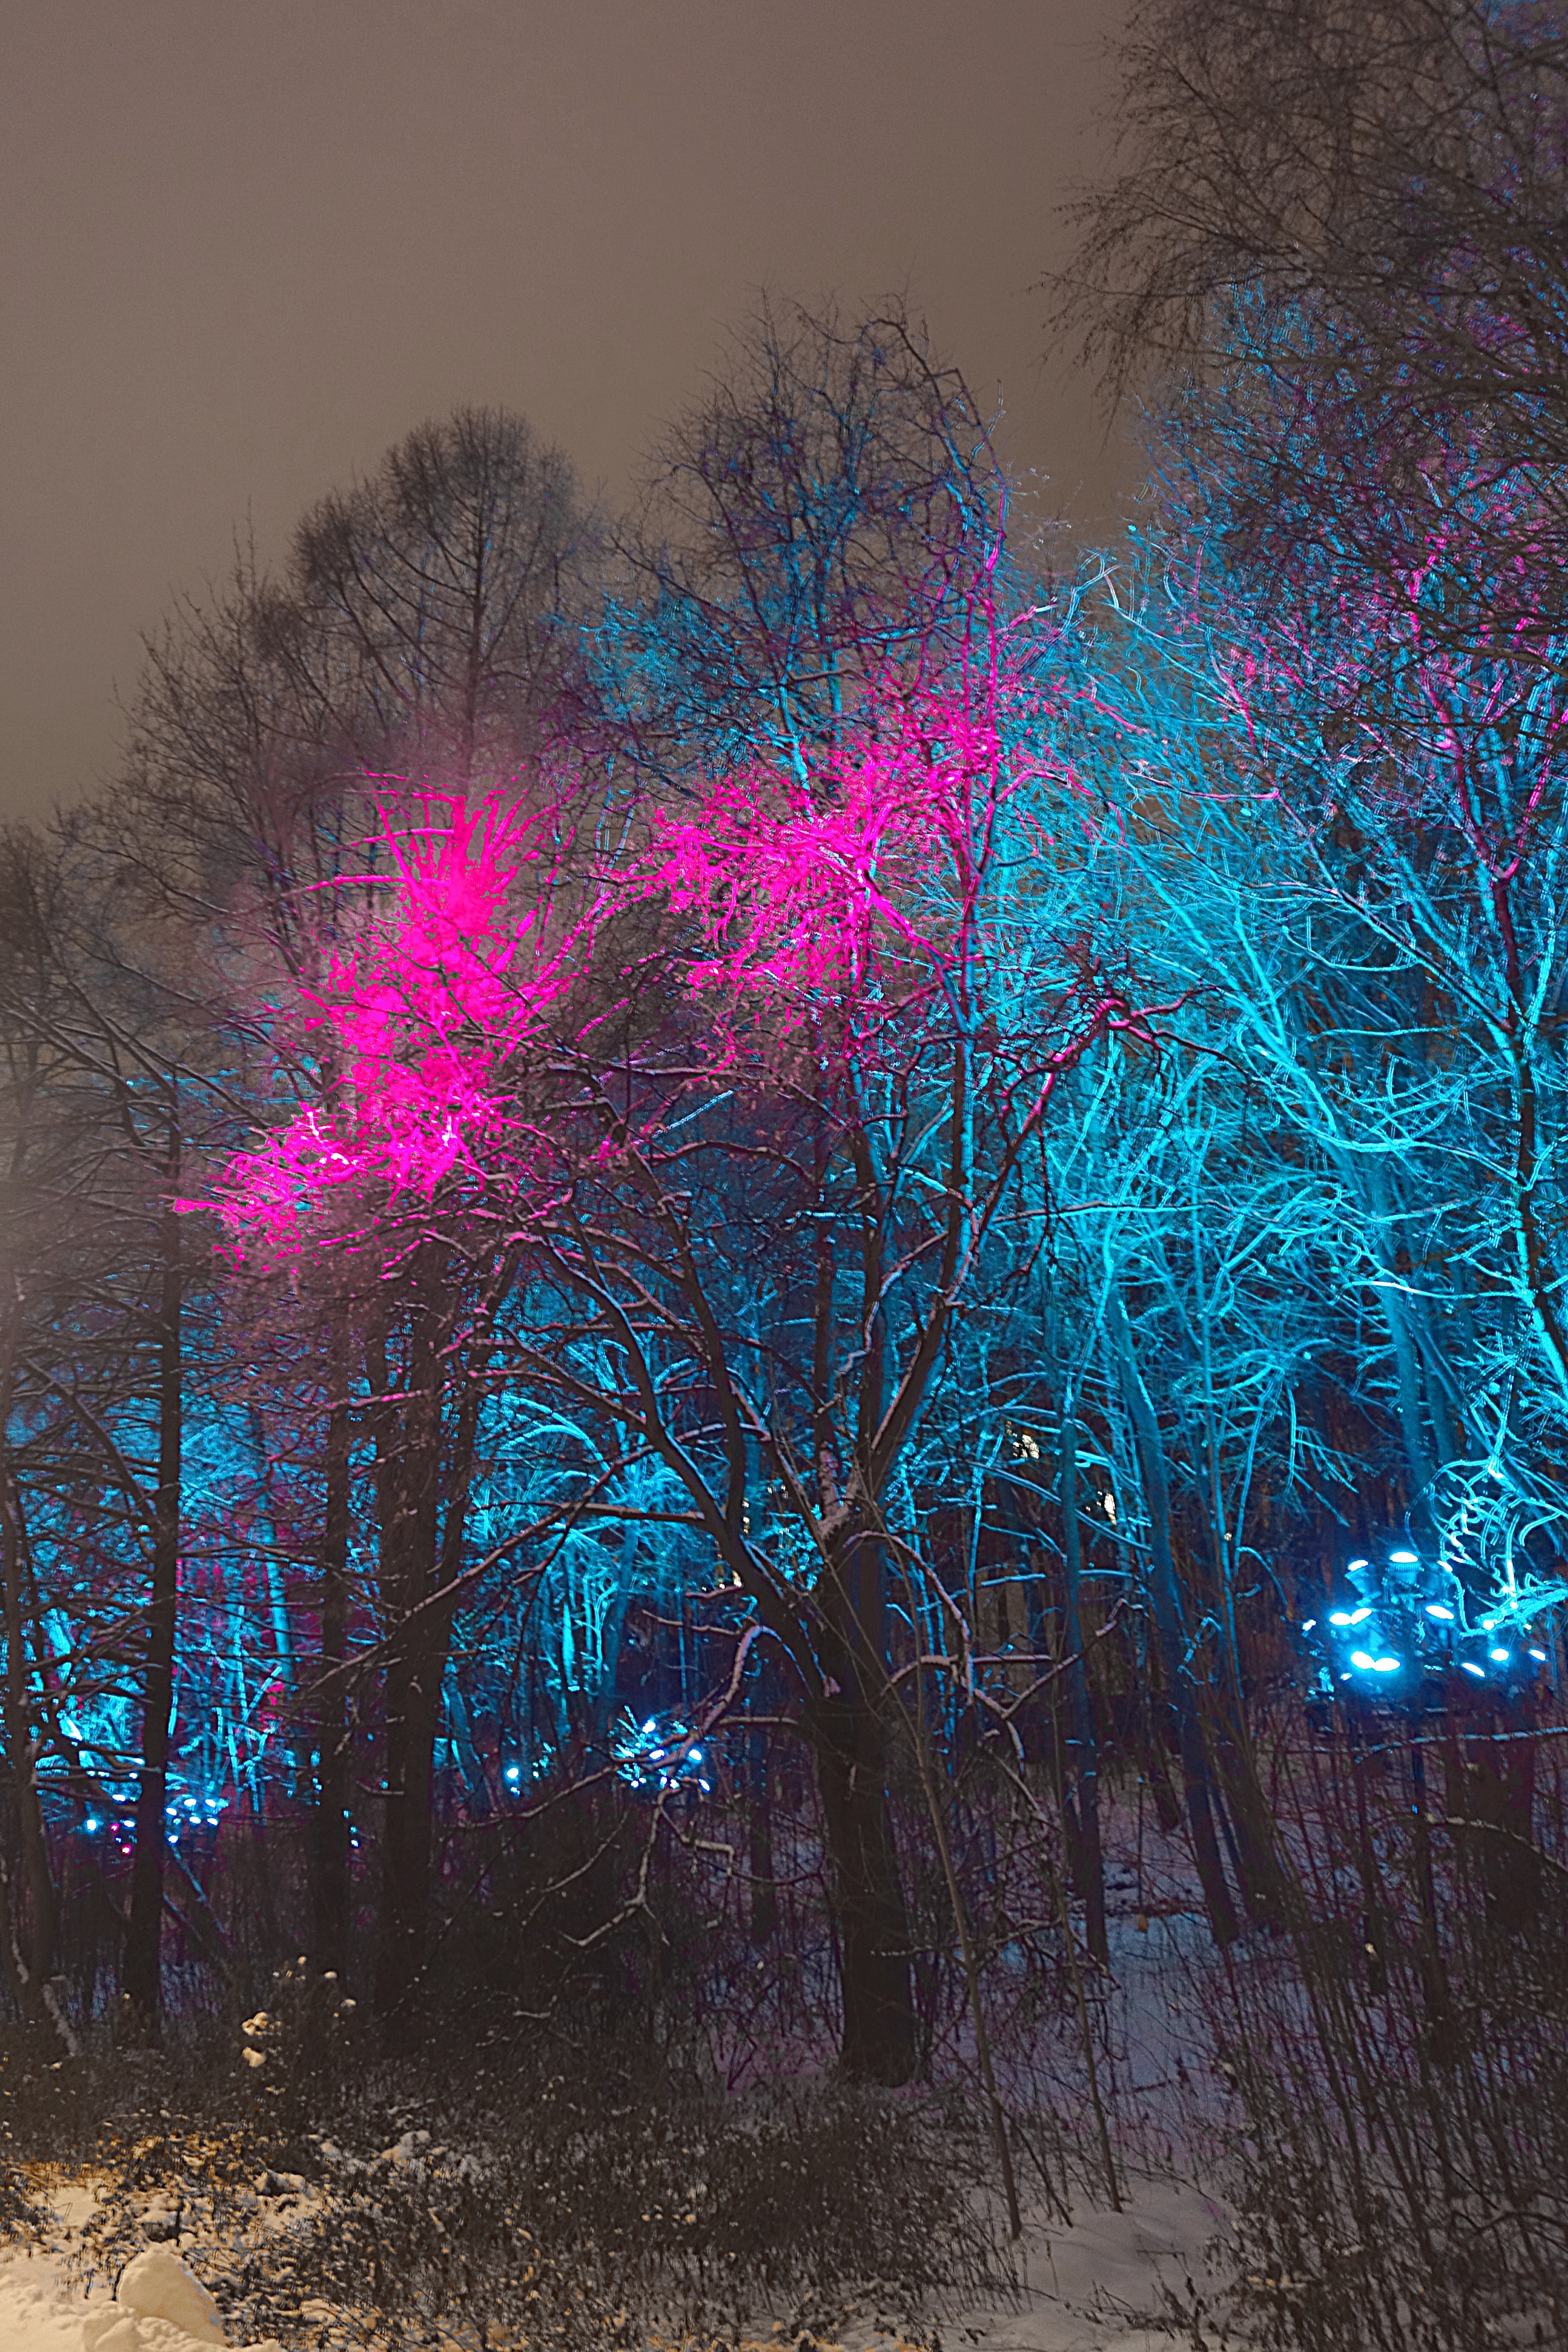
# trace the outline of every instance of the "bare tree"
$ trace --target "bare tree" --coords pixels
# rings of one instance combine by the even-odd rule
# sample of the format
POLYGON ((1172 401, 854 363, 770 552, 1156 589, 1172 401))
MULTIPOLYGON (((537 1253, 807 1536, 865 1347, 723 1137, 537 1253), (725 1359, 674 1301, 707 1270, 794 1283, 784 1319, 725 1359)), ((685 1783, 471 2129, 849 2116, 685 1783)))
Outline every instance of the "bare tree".
POLYGON ((618 535, 622 579, 596 635, 601 718, 607 734, 655 782, 760 757, 783 759, 801 776, 895 668, 927 673, 957 642, 999 515, 1001 486, 983 418, 961 373, 934 352, 925 326, 895 303, 854 318, 764 302, 740 330, 705 394, 657 444, 631 524, 618 535))
POLYGON ((1223 506, 1235 542, 1271 567, 1291 568, 1304 543, 1374 577, 1435 529, 1444 535, 1453 594, 1463 546, 1479 571, 1469 604, 1508 593, 1526 624, 1563 605, 1564 562, 1568 279, 1560 225, 1568 194, 1568 32, 1552 0, 1500 8, 1484 0, 1145 0, 1123 43, 1116 166, 1076 207, 1083 241, 1073 270, 1055 281, 1058 322, 1077 333, 1119 393, 1153 383, 1156 402, 1176 401, 1193 452, 1189 477, 1224 472, 1223 506), (1498 555, 1530 546, 1529 581, 1511 577, 1498 555), (1480 510, 1474 495, 1478 468, 1491 488, 1480 510), (1474 462, 1454 478, 1454 452, 1474 462))
MULTIPOLYGON (((326 499, 303 520, 283 573, 269 579, 244 550, 224 593, 183 606, 150 650, 131 722, 127 785, 143 887, 177 919, 200 925, 218 962, 217 1001, 235 1056, 289 1098, 329 1099, 341 1079, 308 1030, 278 1026, 277 992, 318 987, 354 915, 353 893, 327 887, 374 862, 380 810, 431 790, 456 796, 522 779, 582 723, 579 627, 596 561, 597 528, 567 460, 515 415, 484 408, 417 427, 352 489, 326 499)), ((431 1553, 450 1477, 460 1491, 473 1425, 454 1407, 466 1437, 443 1431, 439 1352, 449 1283, 439 1251, 391 1305, 373 1265, 316 1285, 307 1303, 332 1371, 323 1402, 318 1687, 310 1700, 319 1778, 314 1863, 317 1941, 329 1966, 343 1955, 348 1904, 346 1634, 352 1454, 370 1432, 382 1455, 380 1601, 384 1613, 392 1759, 387 1821, 389 1936, 400 1955, 422 1948, 429 1848, 429 1749, 440 1705, 441 1665, 410 1664, 403 1651, 438 1620, 423 1604, 439 1575, 431 1553), (376 1405, 350 1409, 350 1391, 368 1383, 376 1405)), ((382 1966, 383 2000, 398 2000, 418 1958, 382 1966)), ((446 1548, 455 1557, 461 1506, 446 1548)))
POLYGON ((568 460, 509 412, 465 409, 410 433, 354 490, 328 497, 298 526, 286 590, 265 607, 304 708, 314 707, 361 766, 461 790, 515 772, 561 724, 580 658, 573 624, 580 617, 593 565, 597 533, 568 460))

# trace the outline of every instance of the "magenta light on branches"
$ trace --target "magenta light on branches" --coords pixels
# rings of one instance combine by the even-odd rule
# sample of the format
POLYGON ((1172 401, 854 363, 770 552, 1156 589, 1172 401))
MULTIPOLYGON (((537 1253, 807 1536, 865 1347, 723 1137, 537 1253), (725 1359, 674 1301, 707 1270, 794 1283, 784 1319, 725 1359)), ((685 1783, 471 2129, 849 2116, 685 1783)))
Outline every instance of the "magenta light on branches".
POLYGON ((306 992, 307 1030, 318 1039, 324 1078, 319 1101, 303 1104, 285 1126, 227 1164, 219 1199, 225 1223, 238 1246, 284 1252, 299 1244, 301 1217, 338 1194, 429 1198, 455 1171, 478 1172, 478 1155, 502 1137, 511 1119, 506 1071, 564 990, 583 924, 549 950, 538 909, 515 905, 522 868, 541 859, 548 821, 492 795, 470 809, 456 796, 425 796, 416 822, 384 814, 377 845, 385 861, 380 869, 342 878, 336 914, 374 893, 370 915, 341 922, 319 989, 306 992))
MULTIPOLYGON (((589 910, 565 928, 547 919, 554 874, 544 869, 522 908, 517 880, 554 832, 500 798, 426 800, 418 823, 383 815, 377 871, 333 884, 335 940, 319 988, 304 992, 306 1033, 320 1040, 318 1097, 225 1171, 218 1205, 237 1248, 281 1255, 300 1246, 308 1216, 319 1239, 331 1238, 333 1197, 351 1205, 354 1223, 465 1182, 527 1197, 541 1138, 525 1134, 517 1086, 518 1060, 562 999, 609 898, 653 901, 688 919, 668 932, 708 1027, 704 1051, 732 1066, 742 1053, 742 1012, 750 1016, 747 1055, 808 1044, 812 1061, 866 1071, 884 1062, 901 1024, 939 1022, 952 1041, 976 1036, 1001 952, 987 926, 1003 813, 1027 782, 1048 775, 1071 786, 1048 747, 1051 709, 1003 630, 990 630, 985 664, 965 665, 953 686, 911 688, 891 677, 871 709, 796 774, 760 767, 717 780, 694 816, 655 815, 652 845, 589 892, 589 910)), ((1069 1065, 1100 1026, 1131 1018, 1065 941, 1072 1013, 1059 1063, 1069 1065)))
POLYGON ((693 912, 711 952, 691 967, 691 987, 729 1001, 767 1003, 771 1024, 789 1029, 831 1011, 880 1022, 893 1004, 948 986, 985 944, 978 930, 979 902, 1001 806, 1048 764, 1037 748, 1038 698, 1014 677, 991 671, 977 693, 927 688, 913 696, 886 691, 868 723, 811 761, 805 781, 772 767, 724 778, 693 818, 660 819, 653 879, 676 907, 693 912))

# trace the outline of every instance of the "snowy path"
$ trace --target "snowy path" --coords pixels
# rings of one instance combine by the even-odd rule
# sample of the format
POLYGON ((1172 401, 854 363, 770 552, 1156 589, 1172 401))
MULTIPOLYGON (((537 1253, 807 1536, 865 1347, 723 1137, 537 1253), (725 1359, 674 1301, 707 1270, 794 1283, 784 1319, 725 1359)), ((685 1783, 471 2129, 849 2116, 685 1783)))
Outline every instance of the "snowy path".
POLYGON ((1028 2284, 1017 2305, 966 2312, 942 2328, 944 2346, 984 2352, 1175 2352, 1183 2340, 1163 2326, 1152 2330, 1137 2323, 1161 2314, 1165 2284, 1189 2306, 1195 2291, 1209 2305, 1224 2278, 1211 2273, 1204 2257, 1226 2227, 1222 2210, 1195 2189, 1177 2180, 1132 2184, 1122 2212, 1080 2210, 1070 2226, 1038 2220, 1026 2227, 1024 2274, 1028 2284))

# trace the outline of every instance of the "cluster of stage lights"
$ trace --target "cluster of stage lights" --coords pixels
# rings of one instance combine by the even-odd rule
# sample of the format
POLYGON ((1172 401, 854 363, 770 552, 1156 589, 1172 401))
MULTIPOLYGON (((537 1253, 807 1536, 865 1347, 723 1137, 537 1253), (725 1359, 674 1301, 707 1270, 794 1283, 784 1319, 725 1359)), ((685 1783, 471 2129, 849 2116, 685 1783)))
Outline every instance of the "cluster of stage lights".
MULTIPOLYGON (((170 1843, 177 1844, 183 1832, 216 1829, 231 1801, 210 1794, 202 1797, 187 1794, 167 1802, 164 1810, 170 1843)), ((135 1815, 118 1813, 106 1817, 98 1813, 89 1813, 80 1823, 82 1833, 91 1837, 107 1832, 110 1836, 129 1839, 135 1835, 135 1815)), ((123 1795, 118 1801, 125 1803, 130 1799, 123 1795)))
POLYGON ((677 1717, 650 1717, 640 1725, 628 1714, 618 1727, 612 1744, 619 1777, 643 1793, 711 1793, 706 1748, 677 1717))
MULTIPOLYGON (((1512 1642, 1500 1638, 1511 1623, 1502 1612, 1481 1618, 1478 1628, 1465 1622, 1462 1588, 1447 1570, 1422 1573, 1418 1554, 1407 1549, 1391 1551, 1386 1570, 1380 1577, 1364 1558, 1349 1562, 1349 1580, 1363 1592, 1383 1587, 1378 1603, 1364 1598, 1356 1607, 1331 1609, 1325 1621, 1329 1637, 1343 1662, 1336 1678, 1343 1685, 1361 1676, 1386 1678, 1398 1675, 1414 1663, 1418 1671, 1431 1672, 1434 1650, 1476 1682, 1508 1681, 1531 1665, 1548 1664, 1548 1652, 1514 1623, 1512 1642), (1396 1619, 1411 1639, 1403 1646, 1427 1654, 1412 1659, 1387 1643, 1385 1619, 1396 1619), (1452 1655, 1458 1642, 1475 1639, 1490 1635, 1483 1659, 1452 1655), (1345 1649, 1340 1646, 1362 1627, 1367 1628, 1364 1643, 1345 1649), (1429 1596, 1437 1588, 1451 1591, 1452 1600, 1419 1596, 1422 1586, 1429 1596)), ((1301 1630, 1308 1636, 1320 1630, 1318 1619, 1302 1620, 1301 1630)))

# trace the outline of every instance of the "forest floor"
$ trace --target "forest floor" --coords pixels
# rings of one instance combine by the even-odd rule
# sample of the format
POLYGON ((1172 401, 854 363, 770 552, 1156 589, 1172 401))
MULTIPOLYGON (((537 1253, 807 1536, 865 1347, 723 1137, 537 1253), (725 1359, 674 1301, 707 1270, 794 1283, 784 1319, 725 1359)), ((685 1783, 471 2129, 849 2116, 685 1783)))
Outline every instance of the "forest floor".
MULTIPOLYGON (((1018 2297, 937 2315, 934 2326, 946 2352, 1169 2352, 1189 2336, 1176 2317, 1200 2296, 1210 2309, 1226 2267, 1210 2268, 1213 2251, 1225 2231, 1218 2205, 1181 2180, 1128 2180, 1123 2190, 1124 2211, 1079 2210, 1070 2225, 1040 2212, 1027 2216, 1018 2297)), ((76 2231, 72 2216, 89 2201, 83 2183, 68 2181, 55 2193, 56 2228, 43 2246, 0 2251, 0 2352, 192 2352, 225 2340, 216 2322, 206 2325, 176 2275, 173 2250, 162 2248, 154 2274, 139 2284, 128 2273, 121 2280, 122 2300, 106 2303, 102 2283, 88 2296, 69 2269, 76 2231), (203 2332, 192 2334, 182 2319, 195 2319, 203 2332), (142 2305, 137 2311, 123 2298, 127 2290, 142 2305)), ((322 2311, 319 2341, 324 2347, 374 2347, 379 2330, 371 2311, 322 2311)), ((834 2339, 847 2352, 898 2343, 894 2332, 862 2323, 834 2339)), ((782 2338, 777 2333, 754 2338, 758 2352, 777 2352, 782 2338)), ((1206 2337, 1218 2350, 1223 2333, 1206 2337)), ((476 2328, 463 2352, 480 2341, 476 2328)))
MULTIPOLYGON (((1162 1856, 1163 1871, 1118 1821, 1107 1845, 1112 1976, 1094 2029, 1116 2185, 1112 2197, 1073 2004, 1064 2000, 1014 2047, 1033 2053, 1004 2084, 1012 2112, 1047 2116, 1054 2137, 1019 2173, 1025 2233, 1012 2252, 1018 2287, 978 2294, 966 2309, 960 2289, 927 2313, 914 2336, 946 2352, 1175 2352, 1197 2341, 1215 2352, 1244 2352, 1245 2338, 1225 2326, 1228 2289, 1239 2268, 1221 2192, 1228 2172, 1224 2086, 1213 2071, 1206 2014, 1215 1981, 1215 1958, 1180 1861, 1162 1856)), ((233 2317, 226 2336, 215 2308, 170 2244, 154 2242, 115 2281, 105 2271, 104 2203, 120 2185, 68 2170, 32 2184, 51 2216, 37 2244, 0 2247, 0 2352, 193 2352, 200 2344, 270 2345, 233 2317), (89 2288, 82 2274, 95 2257, 100 2266, 89 2288)), ((759 2352, 891 2352, 908 2337, 867 2301, 806 2336, 765 2314, 738 2337, 759 2352)), ((299 2306, 309 2329, 288 2336, 316 2352, 373 2352, 390 2338, 366 2284, 365 2298, 299 2306)), ((289 2177, 290 2197, 249 2197, 240 2233, 252 2253, 287 2220, 329 2215, 333 2186, 289 2177)), ((183 2243, 195 2268, 217 2281, 242 2250, 228 2221, 214 2239, 213 2222, 183 2243)), ((120 2247, 159 2236, 162 2201, 152 2191, 113 2219, 134 2225, 108 2234, 120 2247)), ((449 2336, 452 2352, 479 2352, 483 2313, 449 2336)))

